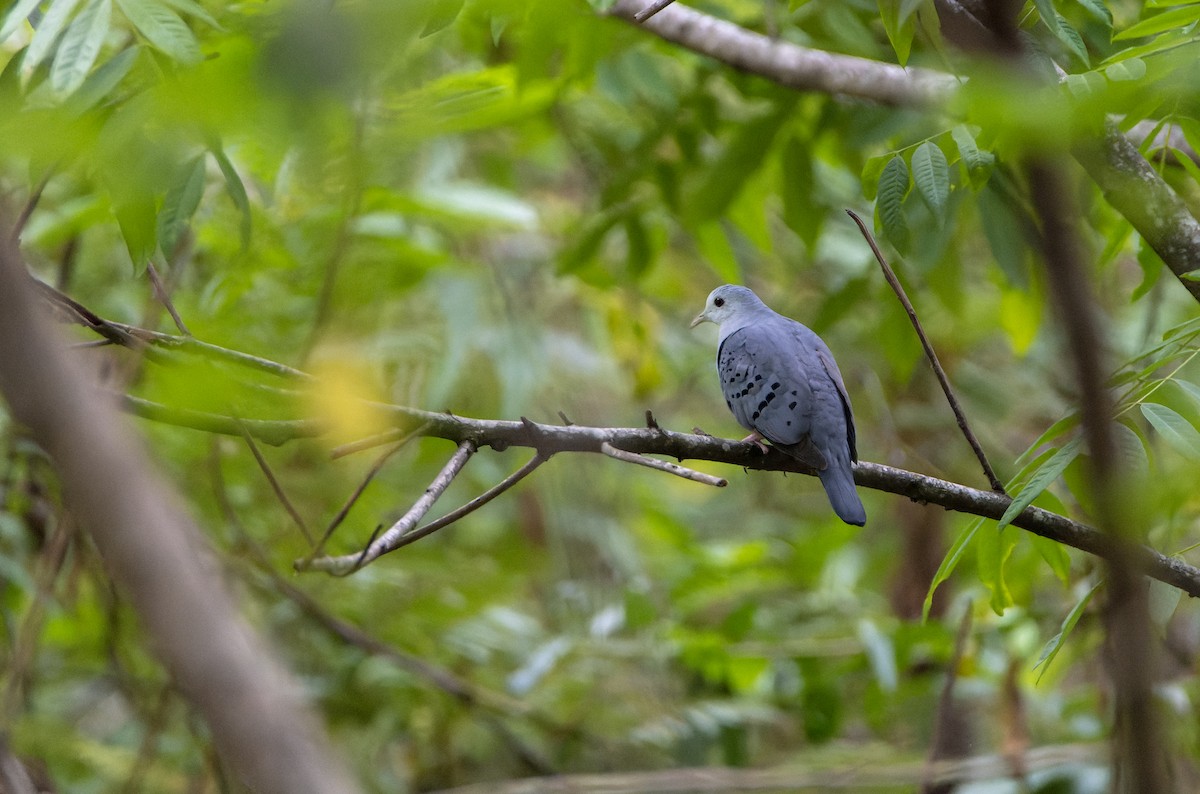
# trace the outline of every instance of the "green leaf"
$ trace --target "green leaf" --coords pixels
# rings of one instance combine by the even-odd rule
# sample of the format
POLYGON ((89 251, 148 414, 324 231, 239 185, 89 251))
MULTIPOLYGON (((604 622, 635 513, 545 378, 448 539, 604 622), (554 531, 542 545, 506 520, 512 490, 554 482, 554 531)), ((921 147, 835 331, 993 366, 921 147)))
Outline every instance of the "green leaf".
POLYGON ((1173 615, 1184 592, 1178 588, 1151 578, 1149 582, 1148 601, 1148 611, 1151 619, 1160 630, 1165 630, 1167 624, 1173 615))
POLYGON ((783 202, 783 218, 788 227, 798 235, 812 255, 825 215, 823 208, 816 199, 816 186, 810 142, 794 135, 784 144, 781 160, 780 192, 783 202))
POLYGON ((150 44, 173 59, 185 64, 193 64, 199 62, 203 57, 194 34, 181 17, 173 10, 157 0, 117 0, 122 11, 131 23, 146 39, 150 44))
POLYGON ((1142 37, 1193 26, 1200 18, 1200 7, 1193 5, 1178 8, 1161 13, 1139 22, 1113 36, 1113 42, 1142 37))
POLYGON ((252 231, 252 214, 249 199, 244 185, 239 175, 223 149, 219 141, 214 139, 210 143, 209 149, 213 154, 223 175, 227 192, 234 204, 241 214, 241 220, 239 226, 241 248, 245 250, 249 245, 252 231))
POLYGON ((937 144, 931 141, 927 141, 918 147, 912 156, 912 170, 913 180, 921 197, 939 223, 944 222, 945 209, 949 196, 950 188, 948 164, 945 155, 937 144))
POLYGON ((1038 677, 1039 681, 1061 649, 1093 597, 1103 582, 1098 582, 1079 600, 1065 618, 1058 633, 1046 643, 1033 669, 1043 668, 1038 677))
POLYGON ((705 171, 704 176, 688 195, 684 211, 691 222, 704 222, 720 217, 739 194, 750 177, 757 172, 770 150, 773 139, 790 115, 797 99, 789 98, 779 102, 774 109, 742 125, 717 158, 705 171))
POLYGON ((1005 566, 1021 535, 1016 532, 1005 532, 1001 526, 995 529, 985 528, 978 537, 979 541, 976 545, 976 555, 979 577, 990 593, 989 606, 998 615, 1002 615, 1007 608, 1013 604, 1013 600, 1005 580, 1005 566))
POLYGON ((1110 33, 1113 27, 1113 19, 1111 11, 1103 0, 1079 0, 1080 4, 1086 10, 1095 18, 1103 24, 1110 33))
POLYGON ((1142 79, 1146 74, 1147 68, 1144 60, 1140 58, 1130 58, 1130 59, 1117 62, 1105 67, 1104 72, 1106 77, 1112 82, 1135 81, 1142 79))
POLYGON ((154 253, 156 245, 155 237, 157 216, 154 200, 150 196, 142 195, 133 195, 113 206, 127 248, 135 268, 141 268, 154 253))
POLYGON ((1009 524, 1061 475, 1064 470, 1079 454, 1082 444, 1081 438, 1076 438, 1069 442, 1054 453, 1030 478, 1010 504, 997 524, 1000 529, 1009 524))
POLYGON ((1140 479, 1149 475, 1149 458, 1144 445, 1139 435, 1134 429, 1122 422, 1113 422, 1113 440, 1117 447, 1117 454, 1121 469, 1128 475, 1134 476, 1140 479))
POLYGON ((65 104, 70 113, 77 117, 107 98, 113 90, 131 70, 141 51, 140 45, 133 45, 106 61, 86 78, 82 86, 72 94, 65 104))
POLYGON ((978 190, 986 184, 990 170, 995 162, 995 156, 989 151, 979 149, 973 134, 967 125, 958 125, 951 130, 951 136, 955 143, 972 188, 978 190))
POLYGON ((1059 16, 1055 32, 1058 39, 1063 42, 1076 58, 1086 67, 1090 66, 1090 56, 1083 38, 1075 28, 1064 18, 1059 16))
POLYGON ((428 11, 425 24, 419 36, 421 39, 429 36, 451 25, 459 15, 465 3, 465 0, 436 0, 428 5, 428 11))
POLYGON ((40 4, 41 0, 20 0, 11 6, 5 15, 3 21, 0 25, 0 44, 8 39, 27 19, 34 10, 40 4))
POLYGON ((30 43, 26 49, 21 67, 26 71, 31 71, 41 64, 51 52, 77 4, 79 0, 54 0, 36 28, 30 43))
POLYGON ((878 6, 881 20, 885 29, 886 34, 897 56, 898 61, 901 66, 907 65, 915 32, 915 24, 912 13, 911 5, 901 0, 878 0, 878 6))
POLYGON ((218 30, 224 29, 207 10, 194 0, 164 0, 167 4, 183 14, 193 16, 218 30))
POLYGON ((1059 26, 1061 18, 1054 7, 1053 0, 1035 0, 1035 6, 1042 21, 1057 36, 1059 33, 1059 26))
POLYGON ((110 27, 112 6, 110 0, 91 0, 77 16, 68 28, 57 51, 50 75, 50 82, 54 91, 63 95, 70 94, 82 85, 96 60, 110 27))
POLYGON ((1166 406, 1154 403, 1141 403, 1141 411, 1155 429, 1173 449, 1192 461, 1200 461, 1200 434, 1190 422, 1174 410, 1166 406))
POLYGON ((700 252, 716 273, 728 283, 742 283, 741 269, 724 228, 720 222, 712 221, 695 226, 690 229, 700 252))
POLYGON ((892 243, 900 250, 907 248, 909 237, 909 232, 903 211, 903 201, 909 190, 909 169, 902 156, 896 155, 888 162, 880 176, 876 199, 876 209, 885 234, 892 243))
POLYGON ((1007 202, 996 188, 989 184, 977 196, 983 230, 993 256, 1010 283, 1024 289, 1029 284, 1028 259, 1029 249, 1021 225, 1007 202))
POLYGON ((206 157, 202 154, 180 169, 175 182, 168 191, 157 219, 157 234, 159 247, 164 255, 169 257, 198 207, 204 190, 206 157))
POLYGON ((1059 542, 1034 534, 1028 534, 1029 538, 1040 555, 1060 581, 1065 585, 1070 583, 1070 556, 1065 546, 1059 542))
POLYGON ((956 568, 965 552, 969 547, 986 520, 979 518, 970 522, 958 536, 944 557, 938 569, 932 579, 923 604, 922 615, 922 622, 927 621, 935 593, 940 584, 947 580, 956 568))

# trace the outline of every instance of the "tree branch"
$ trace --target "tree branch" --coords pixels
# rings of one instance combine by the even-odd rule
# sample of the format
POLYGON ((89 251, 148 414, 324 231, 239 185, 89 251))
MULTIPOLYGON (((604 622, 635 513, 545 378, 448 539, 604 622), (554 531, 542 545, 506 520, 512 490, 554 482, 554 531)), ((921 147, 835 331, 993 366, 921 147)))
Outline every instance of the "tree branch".
POLYGON ((857 225, 861 233, 868 243, 883 272, 885 279, 901 303, 906 312, 954 414, 958 425, 977 458, 993 491, 1004 494, 1006 490, 995 473, 980 443, 972 431, 936 353, 926 335, 913 306, 901 284, 880 250, 874 238, 861 218, 853 210, 846 209, 847 213, 857 225))
POLYGON ((711 57, 744 71, 762 76, 789 88, 849 96, 897 106, 928 106, 940 104, 958 82, 949 75, 919 68, 905 68, 853 56, 833 54, 770 38, 678 4, 664 9, 642 22, 637 19, 645 0, 618 0, 609 13, 624 20, 640 26, 666 40, 711 57))

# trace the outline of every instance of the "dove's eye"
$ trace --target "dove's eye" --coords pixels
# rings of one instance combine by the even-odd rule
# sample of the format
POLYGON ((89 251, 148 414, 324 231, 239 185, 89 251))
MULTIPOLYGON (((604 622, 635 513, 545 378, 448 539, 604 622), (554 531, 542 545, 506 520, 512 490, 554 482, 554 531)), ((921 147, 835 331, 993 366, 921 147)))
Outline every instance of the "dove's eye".
POLYGON ((718 297, 718 298, 714 299, 714 304, 716 307, 720 307, 724 305, 726 299, 718 297))

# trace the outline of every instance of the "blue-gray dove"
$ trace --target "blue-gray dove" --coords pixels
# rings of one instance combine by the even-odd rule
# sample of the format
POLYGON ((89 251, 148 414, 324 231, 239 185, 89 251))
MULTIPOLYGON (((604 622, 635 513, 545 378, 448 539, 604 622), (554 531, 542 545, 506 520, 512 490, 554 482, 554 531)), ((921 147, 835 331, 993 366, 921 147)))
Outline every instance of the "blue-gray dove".
POLYGON ((727 405, 741 425, 752 432, 746 440, 767 440, 783 452, 816 469, 834 511, 845 523, 863 526, 867 516, 854 484, 852 462, 857 460, 855 431, 850 401, 839 369, 828 346, 811 329, 770 309, 749 288, 726 284, 712 291, 702 312, 692 321, 692 327, 709 320, 719 326, 717 369, 727 405))

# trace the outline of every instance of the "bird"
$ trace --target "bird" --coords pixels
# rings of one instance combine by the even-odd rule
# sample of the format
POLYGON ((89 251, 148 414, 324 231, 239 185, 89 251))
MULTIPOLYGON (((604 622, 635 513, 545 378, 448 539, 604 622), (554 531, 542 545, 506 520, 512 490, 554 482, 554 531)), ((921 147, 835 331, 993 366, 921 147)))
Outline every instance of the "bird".
POLYGON ((866 513, 854 483, 852 462, 857 461, 856 436, 850 400, 834 357, 826 343, 809 328, 772 310, 748 287, 724 284, 710 292, 703 311, 690 323, 692 328, 706 321, 718 324, 717 370, 727 406, 741 425, 752 433, 744 440, 756 443, 764 450, 763 439, 797 460, 815 469, 836 515, 847 524, 864 526, 866 513))

